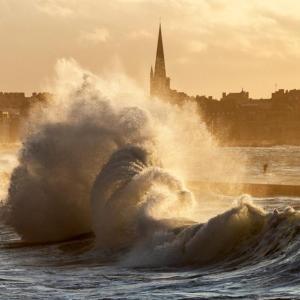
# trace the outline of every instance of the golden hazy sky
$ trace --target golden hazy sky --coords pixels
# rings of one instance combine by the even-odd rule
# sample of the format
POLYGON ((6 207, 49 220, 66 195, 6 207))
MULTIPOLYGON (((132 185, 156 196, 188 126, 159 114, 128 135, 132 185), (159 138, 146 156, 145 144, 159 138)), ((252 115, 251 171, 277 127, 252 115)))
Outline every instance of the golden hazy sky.
POLYGON ((154 60, 159 19, 161 18, 168 75, 171 77, 171 86, 191 94, 202 94, 220 97, 222 91, 238 91, 244 88, 254 97, 267 97, 276 88, 300 88, 300 0, 294 0, 67 0, 0 0, 0 90, 29 92, 43 89, 53 75, 54 65, 59 58, 74 58, 83 67, 100 74, 120 70, 126 73, 144 87, 148 88, 149 69, 154 60))

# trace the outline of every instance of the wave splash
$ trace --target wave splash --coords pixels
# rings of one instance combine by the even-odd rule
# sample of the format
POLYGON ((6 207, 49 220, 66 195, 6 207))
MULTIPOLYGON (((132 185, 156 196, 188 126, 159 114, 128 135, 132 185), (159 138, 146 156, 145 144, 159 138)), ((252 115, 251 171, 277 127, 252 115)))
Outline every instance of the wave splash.
POLYGON ((23 238, 34 242, 55 241, 61 240, 87 232, 91 231, 90 193, 93 182, 98 171, 113 152, 124 145, 133 143, 137 140, 141 141, 147 133, 141 130, 147 126, 147 117, 137 109, 123 109, 115 112, 106 101, 100 101, 93 108, 99 114, 97 119, 73 119, 67 123, 51 123, 43 125, 40 129, 26 140, 20 154, 19 165, 12 174, 7 203, 9 222, 23 238), (134 120, 128 124, 128 119, 134 120), (141 123, 141 127, 134 127, 141 123))
POLYGON ((98 176, 94 184, 92 196, 92 204, 94 231, 98 242, 98 247, 112 251, 127 249, 126 253, 121 260, 124 265, 137 267, 144 266, 158 267, 163 266, 179 266, 192 265, 201 266, 227 262, 230 266, 233 261, 253 263, 266 256, 283 249, 291 243, 299 233, 300 217, 299 213, 290 208, 286 209, 283 213, 274 212, 268 213, 248 200, 242 200, 233 208, 211 219, 207 223, 201 224, 191 218, 193 209, 196 203, 192 193, 186 189, 180 181, 160 167, 155 166, 152 154, 141 148, 132 147, 119 150, 114 154, 98 176))
POLYGON ((183 160, 186 166, 193 163, 193 152, 203 156, 216 155, 212 148, 208 133, 204 129, 195 131, 199 126, 199 121, 194 107, 177 108, 157 100, 151 100, 144 96, 127 78, 121 77, 106 80, 82 69, 73 61, 61 61, 57 67, 57 78, 55 82, 55 98, 46 110, 38 109, 33 115, 19 154, 18 163, 11 176, 10 185, 5 203, 5 221, 15 229, 22 239, 32 242, 47 242, 64 240, 88 232, 92 230, 91 206, 90 201, 92 185, 98 173, 114 152, 126 146, 136 146, 155 150, 165 168, 172 169, 173 173, 184 173, 183 160), (188 139, 190 147, 183 146, 188 139))
POLYGON ((299 214, 293 210, 271 214, 247 201, 243 201, 233 208, 201 224, 196 213, 200 207, 192 192, 187 189, 180 178, 189 176, 188 168, 198 162, 198 171, 210 178, 230 177, 231 181, 243 175, 243 167, 236 162, 240 159, 231 157, 216 146, 201 123, 192 104, 178 108, 160 101, 146 98, 129 83, 123 77, 117 87, 79 68, 76 64, 63 61, 58 65, 58 77, 57 99, 44 111, 36 111, 19 155, 19 164, 13 172, 4 209, 4 221, 13 227, 23 240, 38 243, 65 240, 91 231, 95 232, 97 248, 120 253, 122 264, 133 266, 159 266, 204 265, 226 260, 245 259, 257 251, 263 255, 281 247, 283 228, 288 228, 289 235, 284 242, 289 243, 298 232, 299 214), (273 241, 265 245, 265 239, 273 241), (72 73, 71 79, 66 74, 72 73))
POLYGON ((132 245, 134 242, 139 240, 150 232, 159 228, 168 228, 176 226, 181 223, 191 212, 194 203, 193 194, 183 186, 182 182, 173 176, 162 168, 157 166, 158 162, 153 153, 149 152, 149 149, 145 149, 135 146, 129 146, 121 149, 114 153, 108 163, 103 167, 94 184, 92 195, 92 206, 93 226, 96 236, 98 245, 102 248, 121 248, 132 245))

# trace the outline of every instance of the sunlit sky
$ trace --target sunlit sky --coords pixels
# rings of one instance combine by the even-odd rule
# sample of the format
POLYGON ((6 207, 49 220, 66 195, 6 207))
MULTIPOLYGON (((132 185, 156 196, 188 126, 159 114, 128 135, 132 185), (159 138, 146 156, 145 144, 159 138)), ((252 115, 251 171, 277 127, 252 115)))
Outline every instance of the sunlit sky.
POLYGON ((154 63, 159 21, 161 18, 167 68, 167 72, 171 79, 171 86, 192 95, 199 94, 211 95, 219 98, 222 92, 248 90, 253 97, 268 97, 275 87, 288 89, 300 87, 300 0, 103 0, 0 0, 0 91, 23 91, 28 93, 45 89, 54 72, 54 65, 59 58, 73 58, 85 68, 100 74, 121 71, 128 75, 147 90, 150 65, 154 63))

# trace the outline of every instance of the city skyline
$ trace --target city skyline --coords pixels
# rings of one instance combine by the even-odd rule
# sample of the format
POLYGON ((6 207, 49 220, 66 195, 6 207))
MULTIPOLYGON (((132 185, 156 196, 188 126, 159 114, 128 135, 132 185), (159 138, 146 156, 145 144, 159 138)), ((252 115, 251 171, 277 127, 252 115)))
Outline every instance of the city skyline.
POLYGON ((52 78, 56 61, 61 58, 73 58, 81 65, 96 73, 104 74, 113 71, 123 72, 132 78, 147 91, 149 70, 155 49, 159 15, 162 19, 168 73, 172 78, 172 86, 191 95, 210 95, 219 99, 224 91, 235 92, 245 89, 255 98, 266 98, 277 88, 291 89, 299 88, 300 44, 297 29, 300 23, 299 3, 293 0, 272 2, 267 0, 263 4, 258 1, 247 3, 235 0, 177 1, 147 1, 119 0, 109 3, 94 0, 82 1, 28 1, 21 3, 15 0, 0 2, 0 35, 3 42, 0 63, 2 67, 0 74, 0 91, 23 91, 27 93, 44 90, 48 82, 52 78), (130 18, 134 15, 139 17, 130 18))

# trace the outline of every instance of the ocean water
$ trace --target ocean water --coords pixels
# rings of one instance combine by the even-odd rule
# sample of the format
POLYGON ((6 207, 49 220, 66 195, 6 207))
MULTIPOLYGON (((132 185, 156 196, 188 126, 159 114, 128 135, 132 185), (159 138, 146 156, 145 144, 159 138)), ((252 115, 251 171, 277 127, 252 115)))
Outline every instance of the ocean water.
MULTIPOLYGON (((276 184, 299 185, 300 179, 300 154, 299 147, 295 146, 275 146, 271 147, 230 147, 224 148, 224 152, 225 152, 238 159, 241 161, 245 168, 245 174, 241 178, 237 178, 237 182, 276 184), (264 165, 267 164, 267 169, 264 173, 264 165)), ((224 178, 223 174, 218 177, 213 177, 209 176, 205 173, 197 172, 199 165, 196 163, 193 169, 193 180, 211 181, 216 180, 222 182, 227 181, 226 177, 224 178)), ((231 181, 230 176, 228 181, 231 181)))
MULTIPOLYGON (((48 236, 53 236, 53 240, 43 236, 44 230, 36 225, 47 226, 43 222, 31 224, 28 220, 36 220, 40 207, 22 207, 13 215, 25 218, 14 223, 4 222, 0 226, 0 286, 0 299, 151 299, 155 298, 172 299, 192 298, 199 299, 300 299, 300 217, 297 211, 300 207, 300 199, 283 197, 269 198, 254 198, 248 195, 235 198, 199 191, 192 196, 181 183, 165 172, 152 166, 156 163, 140 148, 135 149, 125 147, 113 154, 98 176, 93 188, 92 201, 94 211, 102 210, 102 215, 94 214, 93 219, 98 225, 93 227, 95 234, 85 233, 72 238, 55 241, 55 226, 50 227, 48 236), (171 210, 174 215, 177 206, 189 206, 194 200, 197 204, 193 209, 198 218, 192 222, 183 221, 181 212, 177 212, 178 218, 171 224, 161 218, 171 210), (157 209, 157 202, 164 201, 163 193, 177 205, 157 209), (136 209, 134 198, 146 189, 146 199, 136 209), (112 205, 103 207, 97 202, 99 197, 113 201, 112 205), (159 187, 153 186, 153 182, 160 182, 159 187)), ((299 184, 300 147, 273 147, 269 148, 229 148, 225 150, 233 155, 243 152, 246 166, 246 181, 253 182, 299 184), (268 174, 263 174, 262 165, 267 162, 269 166, 268 174)), ((12 179, 28 189, 31 183, 21 181, 18 173, 11 179, 10 175, 17 162, 16 156, 18 146, 1 148, 0 159, 1 190, 3 198, 12 179)), ((32 190, 25 196, 33 199, 39 190, 32 190)), ((12 192, 13 202, 18 204, 19 195, 12 192)), ((1 217, 3 221, 10 212, 4 209, 1 217)), ((51 217, 60 222, 59 217, 51 213, 51 217)), ((74 217, 74 212, 69 213, 64 218, 74 217)), ((66 236, 70 229, 66 223, 66 236)), ((200 173, 199 180, 204 180, 200 173)), ((54 208, 47 205, 47 210, 54 208)))
POLYGON ((299 185, 300 179, 300 154, 299 147, 295 146, 275 146, 273 147, 262 148, 256 147, 232 148, 228 148, 229 153, 241 152, 245 154, 244 159, 244 163, 246 167, 246 178, 247 182, 254 183, 286 184, 293 185, 299 185), (263 172, 263 167, 264 163, 268 165, 266 173, 263 172))

